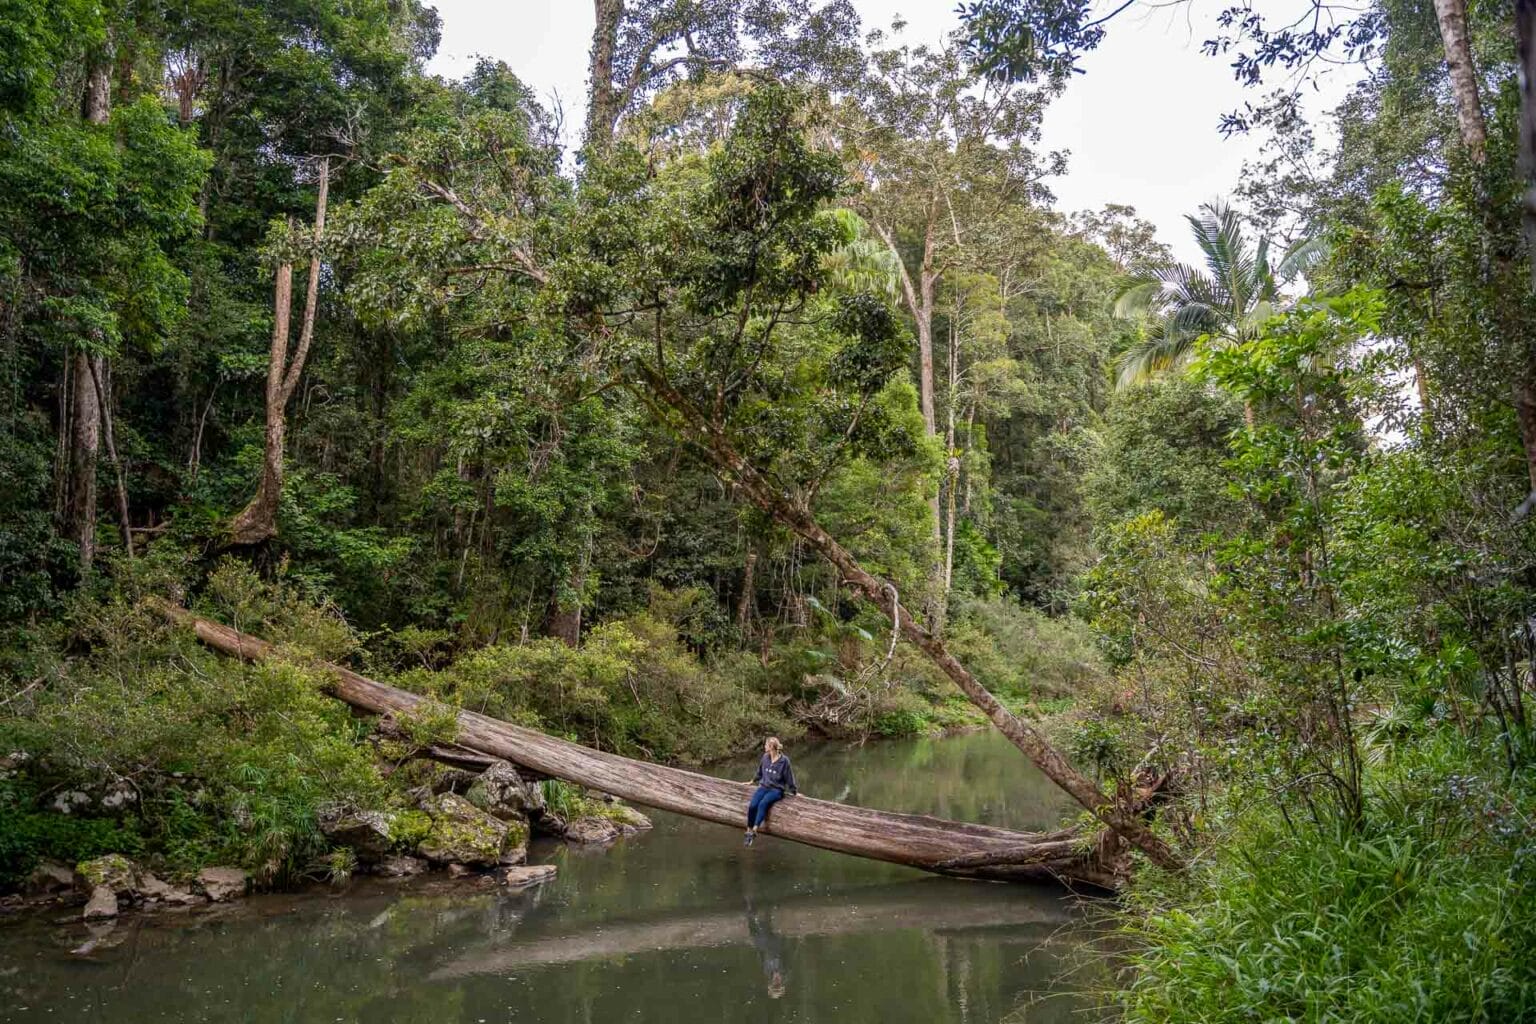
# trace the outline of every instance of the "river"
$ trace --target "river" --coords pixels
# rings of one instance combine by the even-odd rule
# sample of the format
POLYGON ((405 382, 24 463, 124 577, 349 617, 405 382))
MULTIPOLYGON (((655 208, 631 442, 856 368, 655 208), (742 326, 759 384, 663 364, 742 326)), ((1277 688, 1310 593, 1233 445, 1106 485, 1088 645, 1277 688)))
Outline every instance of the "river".
MULTIPOLYGON (((62 914, 0 922, 0 1021, 414 1022, 604 1022, 796 1022, 966 1024, 1090 1021, 1106 978, 1102 962, 1088 951, 1101 930, 1099 909, 1053 888, 960 881, 791 844, 766 835, 744 850, 740 831, 657 812, 653 831, 601 851, 536 844, 529 859, 559 865, 558 878, 540 888, 512 894, 439 878, 398 883, 361 879, 342 890, 256 897, 239 904, 180 915, 128 917, 100 937, 62 914)), ((947 738, 792 749, 802 790, 817 797, 1019 828, 1051 828, 1069 811, 1061 796, 998 734, 989 731, 947 738)))

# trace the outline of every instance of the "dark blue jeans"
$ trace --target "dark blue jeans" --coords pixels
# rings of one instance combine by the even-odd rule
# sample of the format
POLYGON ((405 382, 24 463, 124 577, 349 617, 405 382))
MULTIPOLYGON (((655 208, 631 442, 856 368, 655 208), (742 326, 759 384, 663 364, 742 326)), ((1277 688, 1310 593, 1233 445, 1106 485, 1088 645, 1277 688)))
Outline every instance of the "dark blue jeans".
POLYGON ((777 788, 766 786, 759 786, 752 796, 747 812, 747 829, 756 829, 766 820, 770 806, 783 797, 785 792, 777 788))

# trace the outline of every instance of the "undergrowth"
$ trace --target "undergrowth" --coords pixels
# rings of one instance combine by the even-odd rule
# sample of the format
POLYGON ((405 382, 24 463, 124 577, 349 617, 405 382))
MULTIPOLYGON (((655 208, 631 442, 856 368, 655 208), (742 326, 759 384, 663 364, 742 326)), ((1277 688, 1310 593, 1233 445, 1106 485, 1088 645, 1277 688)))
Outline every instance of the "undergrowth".
POLYGON ((1364 823, 1349 828, 1327 812, 1301 819, 1282 815, 1273 800, 1230 807, 1214 824, 1220 843, 1182 879, 1165 876, 1144 881, 1132 898, 1128 929, 1134 941, 1123 999, 1127 1020, 1141 1022, 1313 1021, 1317 1022, 1514 1021, 1536 1017, 1536 774, 1528 767, 1515 776, 1461 739, 1428 740, 1376 770, 1364 823))

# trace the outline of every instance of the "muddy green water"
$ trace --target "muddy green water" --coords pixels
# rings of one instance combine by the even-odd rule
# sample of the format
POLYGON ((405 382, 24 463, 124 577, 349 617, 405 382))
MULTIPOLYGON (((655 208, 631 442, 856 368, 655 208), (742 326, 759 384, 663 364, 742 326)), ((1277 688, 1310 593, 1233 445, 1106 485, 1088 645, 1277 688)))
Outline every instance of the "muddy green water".
MULTIPOLYGON (((1091 1021, 1103 970, 1084 950, 1098 933, 1097 910, 1054 889, 958 881, 794 845, 766 836, 744 851, 739 831, 656 813, 654 831, 602 851, 536 845, 531 860, 559 864, 558 879, 536 890, 512 894, 444 880, 359 881, 344 891, 255 898, 235 906, 174 916, 128 918, 99 935, 60 915, 0 921, 0 1021, 419 1022, 837 1022, 847 1024, 1091 1021)), ((945 739, 792 750, 803 791, 823 798, 1018 827, 1052 827, 1065 809, 1060 798, 1000 736, 979 733, 945 739)))

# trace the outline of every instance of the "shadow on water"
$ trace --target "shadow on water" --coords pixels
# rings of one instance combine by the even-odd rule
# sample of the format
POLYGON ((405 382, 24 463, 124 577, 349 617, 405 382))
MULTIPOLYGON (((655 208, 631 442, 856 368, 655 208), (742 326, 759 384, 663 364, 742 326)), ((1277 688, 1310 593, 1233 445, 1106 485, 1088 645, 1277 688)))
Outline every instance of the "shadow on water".
MULTIPOLYGON (((127 920, 94 938, 82 925, 38 919, 0 923, 0 1021, 544 1021, 922 1022, 1083 1021, 1095 1018, 1082 991, 1103 981, 1081 949, 1098 934, 1095 909, 1048 888, 957 881, 786 843, 767 835, 746 851, 738 831, 659 814, 653 832, 602 852, 553 846, 535 848, 532 859, 558 863, 558 879, 538 890, 512 894, 435 880, 404 885, 362 880, 343 893, 261 897, 215 913, 127 920)), ((796 766, 809 792, 895 809, 927 811, 1002 825, 1037 828, 1053 824, 1062 806, 1041 779, 1022 778, 1019 757, 1005 742, 984 734, 947 740, 806 750, 796 766)))

